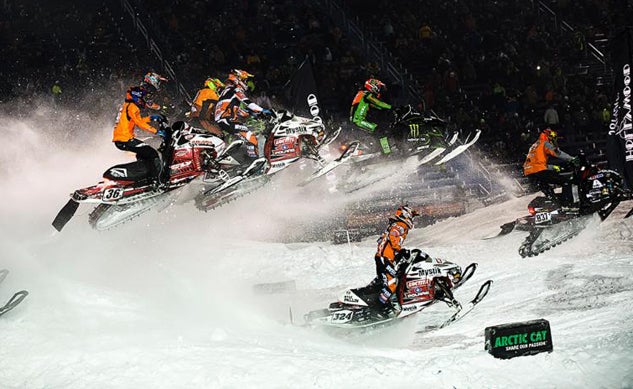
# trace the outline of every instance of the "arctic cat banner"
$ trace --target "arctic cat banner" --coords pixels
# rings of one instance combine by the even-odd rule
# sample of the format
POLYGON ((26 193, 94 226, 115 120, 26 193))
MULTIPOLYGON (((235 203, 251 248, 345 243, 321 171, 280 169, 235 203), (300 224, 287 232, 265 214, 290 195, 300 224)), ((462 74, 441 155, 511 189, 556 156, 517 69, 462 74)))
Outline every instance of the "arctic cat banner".
POLYGON ((612 39, 612 57, 615 79, 615 95, 612 118, 609 127, 607 141, 607 155, 610 168, 622 174, 627 188, 633 188, 633 118, 631 110, 631 66, 633 62, 632 37, 632 28, 627 28, 612 39))
POLYGON ((312 66, 308 58, 306 58, 299 67, 289 82, 290 90, 289 102, 291 103, 290 111, 298 115, 307 117, 320 118, 320 110, 317 95, 317 89, 314 77, 312 66))
POLYGON ((485 349, 496 358, 505 359, 526 355, 532 355, 543 352, 553 352, 552 336, 549 323, 545 318, 531 321, 492 326, 485 328, 485 349))

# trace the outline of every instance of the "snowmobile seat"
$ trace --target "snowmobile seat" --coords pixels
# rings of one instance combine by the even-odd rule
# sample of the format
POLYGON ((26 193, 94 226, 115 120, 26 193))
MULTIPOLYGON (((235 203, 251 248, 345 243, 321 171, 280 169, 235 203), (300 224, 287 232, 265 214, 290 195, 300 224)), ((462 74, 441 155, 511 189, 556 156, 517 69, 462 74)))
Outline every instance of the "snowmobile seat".
MULTIPOLYGON (((149 170, 146 161, 140 160, 128 163, 116 165, 108 169, 103 175, 104 178, 114 180, 138 181, 149 178, 149 170)), ((157 166, 157 171, 160 171, 160 161, 155 158, 155 163, 157 166)))

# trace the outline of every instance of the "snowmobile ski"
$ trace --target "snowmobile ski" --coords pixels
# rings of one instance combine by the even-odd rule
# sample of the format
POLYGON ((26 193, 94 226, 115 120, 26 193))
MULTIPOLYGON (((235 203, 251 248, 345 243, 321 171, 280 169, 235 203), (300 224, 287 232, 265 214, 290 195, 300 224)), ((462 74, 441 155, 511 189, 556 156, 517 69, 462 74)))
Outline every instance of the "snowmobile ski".
POLYGON ((8 300, 6 304, 1 307, 0 308, 0 316, 1 316, 10 311, 18 305, 25 299, 28 294, 28 293, 25 289, 21 291, 17 292, 8 300))
POLYGON ((358 148, 361 143, 357 141, 352 141, 348 146, 346 150, 337 158, 329 162, 315 172, 307 179, 302 182, 299 186, 304 186, 316 179, 328 173, 347 161, 351 158, 358 148))
POLYGON ((59 212, 52 223, 53 226, 59 233, 74 215, 79 206, 79 203, 73 199, 70 199, 67 203, 59 212))
POLYGON ((339 126, 336 130, 326 135, 324 139, 322 141, 320 146, 322 147, 330 144, 339 136, 342 131, 342 127, 339 126))
POLYGON ((474 309, 476 305, 484 299, 487 295, 493 282, 492 280, 488 280, 481 285, 479 290, 473 299, 463 306, 448 319, 444 323, 439 326, 439 328, 443 328, 459 320, 465 316, 474 309))
POLYGON ((516 220, 504 224, 500 226, 501 230, 497 235, 492 236, 484 238, 482 239, 484 240, 488 240, 507 235, 508 234, 515 230, 516 225, 517 227, 517 222, 516 220))
POLYGON ((223 191, 228 188, 232 187, 253 175, 261 170, 267 163, 267 159, 262 157, 254 160, 244 172, 229 179, 222 184, 216 187, 205 192, 204 195, 212 195, 223 191))
POLYGON ((454 132, 451 138, 448 142, 446 147, 438 147, 436 148, 430 153, 424 157, 420 159, 420 165, 425 164, 429 162, 444 153, 447 149, 447 148, 451 146, 457 141, 458 137, 458 132, 454 132))
MULTIPOLYGON (((20 303, 21 303, 28 294, 28 292, 24 290, 17 292, 2 306, 0 306, 0 316, 8 312, 14 308, 20 303)), ((3 268, 0 272, 0 284, 4 281, 9 273, 9 270, 3 268)))
POLYGON ((459 155, 465 151, 475 143, 476 143, 480 136, 482 130, 477 130, 474 137, 469 141, 467 137, 466 143, 465 143, 457 147, 449 153, 442 158, 442 159, 435 163, 435 165, 439 165, 445 163, 459 155))

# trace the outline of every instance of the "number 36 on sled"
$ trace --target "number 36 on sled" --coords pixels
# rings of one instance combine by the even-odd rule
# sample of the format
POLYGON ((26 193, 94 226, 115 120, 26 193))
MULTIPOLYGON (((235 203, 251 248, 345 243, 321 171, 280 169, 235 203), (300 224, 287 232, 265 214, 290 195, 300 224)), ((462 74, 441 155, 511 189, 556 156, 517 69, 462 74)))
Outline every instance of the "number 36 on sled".
POLYGON ((159 149, 161 156, 153 161, 158 172, 169 169, 169 178, 159 185, 156 177, 150 176, 149 167, 146 161, 139 160, 132 162, 113 166, 104 172, 102 181, 95 185, 75 190, 68 202, 58 214, 52 224, 59 232, 73 216, 80 203, 96 204, 96 208, 88 215, 91 227, 100 230, 112 228, 145 212, 160 204, 166 204, 172 191, 185 185, 209 171, 215 166, 214 161, 223 156, 230 147, 226 147, 224 141, 209 133, 199 133, 193 128, 188 126, 183 122, 175 122, 171 128, 164 121, 159 125, 165 135, 159 149))

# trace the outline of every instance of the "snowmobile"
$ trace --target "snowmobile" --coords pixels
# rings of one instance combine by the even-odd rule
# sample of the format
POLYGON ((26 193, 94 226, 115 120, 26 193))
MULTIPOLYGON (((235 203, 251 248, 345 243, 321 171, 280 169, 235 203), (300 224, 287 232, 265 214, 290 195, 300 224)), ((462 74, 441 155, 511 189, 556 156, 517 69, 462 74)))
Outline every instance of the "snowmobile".
POLYGON ((392 132, 404 134, 404 138, 399 140, 400 146, 406 156, 415 155, 419 155, 420 163, 423 164, 428 163, 450 149, 451 151, 434 164, 438 165, 447 162, 463 152, 475 143, 479 138, 481 131, 477 130, 472 138, 467 138, 460 146, 455 146, 458 139, 458 131, 448 132, 449 126, 446 121, 438 117, 435 113, 431 112, 424 114, 418 112, 410 105, 405 105, 394 109, 394 120, 391 126, 392 132))
MULTIPOLYGON (((325 161, 319 152, 339 136, 341 131, 340 127, 331 132, 326 133, 324 124, 320 121, 295 115, 285 110, 273 111, 273 116, 264 122, 265 141, 263 151, 263 157, 255 160, 259 165, 253 165, 243 173, 238 174, 226 179, 220 176, 204 179, 206 187, 196 198, 196 207, 201 210, 206 211, 219 207, 260 187, 267 183, 271 175, 275 174, 302 158, 314 160, 318 166, 325 166, 325 161)), ((340 158, 345 158, 345 152, 340 158)))
POLYGON ((191 127, 180 121, 169 127, 165 121, 160 121, 159 126, 166 134, 159 149, 162 158, 154 161, 157 171, 169 168, 169 179, 159 186, 155 177, 150 177, 145 161, 136 161, 111 167, 103 175, 104 180, 93 186, 75 190, 67 204, 60 211, 52 224, 60 232, 75 213, 80 203, 88 203, 97 205, 89 215, 89 224, 97 230, 105 230, 114 227, 146 212, 160 204, 168 203, 173 191, 206 174, 217 174, 222 169, 228 170, 240 165, 230 154, 242 145, 243 141, 236 141, 227 146, 225 142, 216 136, 191 127))
POLYGON ((417 166, 429 163, 439 157, 447 151, 450 151, 434 164, 439 165, 447 162, 465 151, 479 139, 481 131, 477 130, 472 138, 467 137, 463 143, 458 142, 458 132, 449 130, 449 124, 432 112, 424 114, 417 112, 410 104, 392 109, 394 117, 386 136, 380 140, 383 149, 387 149, 391 151, 388 155, 382 152, 366 153, 367 147, 361 145, 359 141, 354 141, 345 147, 346 149, 339 159, 333 160, 315 173, 302 184, 304 185, 330 172, 348 160, 358 170, 374 163, 384 164, 386 159, 398 161, 412 157, 417 158, 417 166))
MULTIPOLYGON (((569 170, 565 174, 571 175, 570 184, 563 188, 563 193, 556 194, 551 186, 540 186, 545 196, 535 197, 528 205, 528 215, 501 226, 501 231, 498 236, 505 235, 515 230, 530 232, 519 248, 519 254, 523 257, 533 257, 578 235, 589 223, 596 213, 603 222, 622 201, 631 199, 631 192, 624 189, 621 175, 616 171, 605 169, 600 169, 589 163, 585 156, 581 155, 578 159, 578 166, 569 170)), ((625 217, 629 217, 633 213, 632 209, 625 217)))
POLYGON ((342 328, 355 328, 374 327, 397 321, 416 314, 434 304, 441 301, 456 310, 440 327, 446 326, 460 319, 472 310, 488 293, 493 280, 484 281, 474 298, 464 305, 458 302, 453 295, 453 291, 460 287, 472 277, 477 267, 477 263, 472 263, 463 270, 459 265, 437 258, 432 258, 425 253, 418 249, 413 249, 399 263, 397 272, 398 286, 391 302, 393 309, 388 315, 376 307, 380 286, 371 285, 366 287, 346 290, 340 295, 337 301, 330 304, 329 308, 312 311, 306 314, 304 318, 307 325, 317 325, 342 328))

